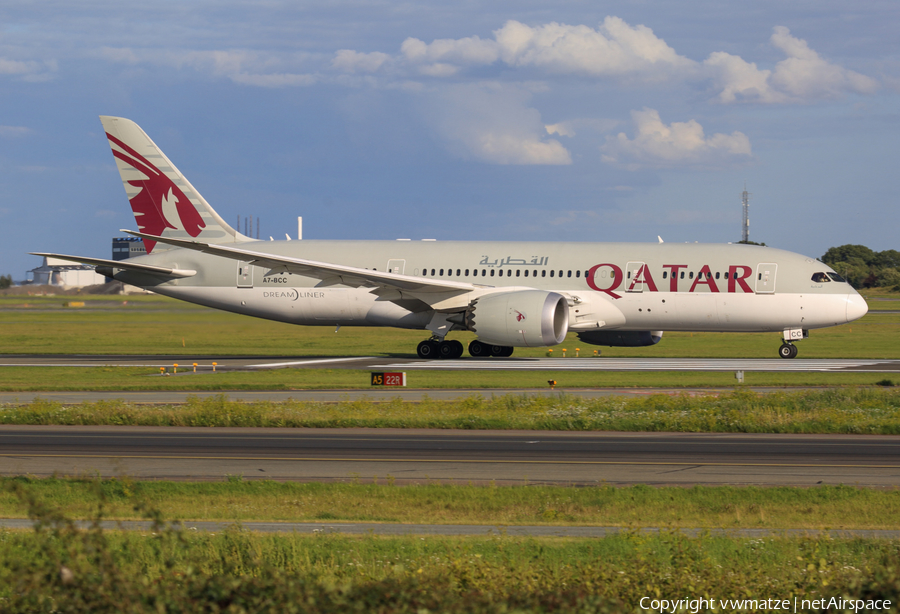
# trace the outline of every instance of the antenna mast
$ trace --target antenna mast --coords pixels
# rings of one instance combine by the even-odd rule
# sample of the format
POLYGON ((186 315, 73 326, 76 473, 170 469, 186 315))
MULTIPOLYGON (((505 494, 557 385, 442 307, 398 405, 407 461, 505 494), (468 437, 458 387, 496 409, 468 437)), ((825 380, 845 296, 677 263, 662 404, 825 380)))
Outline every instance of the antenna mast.
POLYGON ((742 220, 742 242, 749 242, 749 199, 750 193, 746 190, 746 181, 744 185, 744 190, 742 193, 742 211, 743 215, 742 220))

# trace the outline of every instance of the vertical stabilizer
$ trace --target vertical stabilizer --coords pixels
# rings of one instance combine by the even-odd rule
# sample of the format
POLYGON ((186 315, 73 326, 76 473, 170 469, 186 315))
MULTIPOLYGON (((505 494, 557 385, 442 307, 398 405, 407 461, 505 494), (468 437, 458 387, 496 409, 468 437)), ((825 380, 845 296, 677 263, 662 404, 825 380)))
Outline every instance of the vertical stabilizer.
MULTIPOLYGON (((224 221, 138 125, 133 121, 123 118, 100 116, 101 120, 140 231, 148 234, 183 239, 197 238, 207 243, 222 243, 246 241, 252 240, 237 232, 224 221)), ((144 239, 148 254, 158 244, 154 241, 144 239)))

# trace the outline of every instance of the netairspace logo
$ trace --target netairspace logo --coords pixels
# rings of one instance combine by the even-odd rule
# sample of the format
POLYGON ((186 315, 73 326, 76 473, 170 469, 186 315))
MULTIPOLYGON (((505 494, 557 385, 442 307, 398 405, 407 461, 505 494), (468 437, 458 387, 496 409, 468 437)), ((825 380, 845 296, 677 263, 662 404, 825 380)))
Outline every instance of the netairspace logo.
POLYGON ((839 597, 823 598, 810 600, 806 599, 729 599, 724 600, 714 599, 682 599, 674 600, 643 597, 639 602, 640 609, 656 612, 675 614, 679 612, 688 612, 696 614, 702 611, 729 612, 742 611, 776 611, 793 612, 813 610, 818 611, 850 611, 857 612, 890 610, 893 602, 889 600, 872 600, 850 599, 839 597))

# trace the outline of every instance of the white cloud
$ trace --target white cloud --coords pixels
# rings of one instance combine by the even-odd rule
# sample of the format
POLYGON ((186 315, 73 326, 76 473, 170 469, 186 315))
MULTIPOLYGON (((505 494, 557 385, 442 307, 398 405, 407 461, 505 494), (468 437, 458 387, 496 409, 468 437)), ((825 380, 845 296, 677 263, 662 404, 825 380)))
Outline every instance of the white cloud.
POLYGON ((679 55, 644 25, 630 26, 620 18, 608 16, 597 29, 582 25, 568 25, 554 22, 534 27, 512 20, 494 32, 494 40, 482 39, 476 36, 459 39, 439 39, 427 44, 416 38, 407 38, 401 46, 401 55, 410 64, 447 64, 458 67, 493 64, 499 60, 510 66, 535 67, 550 73, 577 73, 595 76, 643 74, 667 75, 672 69, 687 69, 695 67, 696 63, 679 55))
POLYGON ((496 41, 484 40, 477 36, 460 39, 438 39, 429 44, 415 38, 408 38, 401 44, 401 53, 407 61, 418 63, 448 63, 486 65, 497 61, 499 54, 499 48, 496 41))
POLYGON ((376 71, 391 58, 388 54, 380 52, 362 53, 347 49, 343 49, 336 52, 335 56, 331 64, 333 68, 346 72, 353 73, 360 72, 371 73, 376 71))
POLYGON ((718 98, 721 102, 728 103, 743 101, 767 103, 780 103, 799 102, 835 98, 849 92, 864 94, 871 94, 878 90, 878 82, 871 78, 828 62, 808 46, 805 40, 791 36, 789 29, 783 26, 776 26, 770 40, 773 46, 784 52, 787 58, 777 63, 774 70, 759 70, 755 63, 750 63, 737 56, 721 52, 712 53, 704 63, 711 72, 720 90, 718 98))
POLYGON ((556 134, 562 136, 572 137, 576 135, 574 129, 570 122, 562 122, 545 126, 546 132, 551 135, 556 134))
POLYGON ((0 137, 16 137, 23 136, 31 132, 30 128, 18 126, 0 126, 0 137))
POLYGON ((304 74, 257 74, 238 73, 229 75, 230 79, 238 84, 264 87, 309 86, 315 84, 317 80, 316 75, 304 74))
POLYGON ((206 51, 184 50, 168 50, 103 47, 96 52, 97 55, 112 62, 136 65, 144 63, 178 69, 187 68, 210 74, 215 77, 227 78, 238 84, 265 87, 310 86, 320 79, 314 74, 295 72, 289 68, 297 68, 308 59, 304 54, 281 55, 245 50, 212 50, 206 51))
POLYGON ((498 84, 467 85, 440 87, 428 95, 426 115, 451 151, 461 157, 502 165, 563 165, 573 163, 570 154, 558 140, 546 138, 547 132, 536 109, 527 106, 531 94, 522 89, 498 84))
POLYGON ((58 68, 56 60, 36 61, 27 61, 13 60, 5 58, 0 58, 0 75, 6 75, 19 77, 23 80, 33 82, 47 81, 53 77, 58 68))
POLYGON ((632 111, 631 115, 637 131, 635 139, 629 139, 625 133, 620 133, 614 137, 607 137, 607 143, 601 147, 604 162, 623 165, 630 169, 645 167, 682 167, 719 168, 748 162, 752 157, 750 142, 746 135, 737 131, 729 135, 718 133, 706 138, 703 128, 697 121, 677 122, 667 125, 661 121, 658 111, 646 108, 641 111, 632 111))
POLYGON ((501 58, 509 65, 542 67, 553 73, 580 73, 601 76, 654 72, 676 68, 689 68, 695 63, 680 56, 650 29, 642 25, 632 27, 618 17, 608 16, 597 30, 584 25, 572 26, 553 22, 534 28, 511 20, 494 33, 501 48, 501 58))

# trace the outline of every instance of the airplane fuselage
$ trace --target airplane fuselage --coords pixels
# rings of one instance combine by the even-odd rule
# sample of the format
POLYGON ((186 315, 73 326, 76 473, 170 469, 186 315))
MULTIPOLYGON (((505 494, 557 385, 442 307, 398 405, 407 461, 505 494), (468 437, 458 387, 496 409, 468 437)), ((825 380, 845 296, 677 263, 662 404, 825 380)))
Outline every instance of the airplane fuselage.
MULTIPOLYGON (((755 332, 821 328, 846 323, 866 312, 862 298, 846 282, 813 281, 814 274, 832 270, 821 262, 798 254, 771 248, 733 244, 490 242, 417 241, 302 241, 248 241, 238 245, 254 251, 420 277, 466 282, 487 288, 516 290, 527 288, 558 292, 570 299, 570 330, 597 329, 631 331, 732 331, 755 332), (602 326, 580 326, 600 322, 602 326)), ((353 288, 330 285, 321 280, 183 249, 172 249, 133 259, 138 262, 198 271, 193 277, 163 281, 154 277, 126 271, 117 272, 116 278, 172 297, 219 309, 295 324, 355 326, 384 325, 423 330, 432 318, 431 310, 404 307, 373 294, 371 288, 353 288)))

